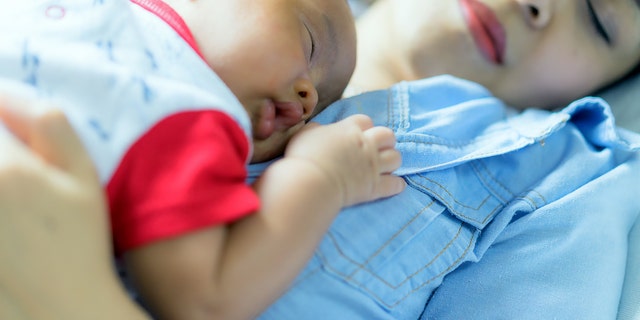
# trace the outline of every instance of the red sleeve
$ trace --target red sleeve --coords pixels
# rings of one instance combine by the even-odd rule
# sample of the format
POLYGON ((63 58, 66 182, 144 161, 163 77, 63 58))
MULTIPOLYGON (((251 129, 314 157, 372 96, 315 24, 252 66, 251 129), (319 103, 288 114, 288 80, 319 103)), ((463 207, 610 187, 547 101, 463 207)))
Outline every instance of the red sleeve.
POLYGON ((146 132, 126 153, 107 186, 108 199, 111 211, 112 230, 116 249, 118 254, 136 247, 210 226, 228 223, 256 211, 259 207, 258 197, 246 183, 246 162, 249 146, 246 136, 236 122, 224 113, 212 110, 179 113, 166 118, 146 132))

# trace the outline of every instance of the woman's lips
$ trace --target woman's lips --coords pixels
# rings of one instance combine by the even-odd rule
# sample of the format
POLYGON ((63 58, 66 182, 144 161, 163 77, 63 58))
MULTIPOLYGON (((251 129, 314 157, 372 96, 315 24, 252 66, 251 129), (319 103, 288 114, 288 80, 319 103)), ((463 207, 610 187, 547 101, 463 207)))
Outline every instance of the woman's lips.
POLYGON ((504 29, 502 25, 492 10, 487 6, 476 0, 460 0, 461 7, 466 21, 475 43, 485 58, 494 63, 499 65, 503 64, 505 51, 506 37, 504 29))

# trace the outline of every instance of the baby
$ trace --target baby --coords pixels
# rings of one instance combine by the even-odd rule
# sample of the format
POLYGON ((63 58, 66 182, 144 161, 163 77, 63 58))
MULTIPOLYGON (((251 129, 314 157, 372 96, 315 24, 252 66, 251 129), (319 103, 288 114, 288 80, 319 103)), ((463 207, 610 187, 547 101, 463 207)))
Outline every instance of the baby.
POLYGON ((310 117, 341 96, 355 65, 355 26, 346 0, 266 0, 262 1, 162 0, 44 0, 5 6, 0 59, 0 91, 49 101, 62 108, 88 149, 108 194, 114 245, 144 303, 155 316, 163 319, 252 318, 282 293, 306 262, 340 208, 398 193, 404 188, 403 180, 390 174, 401 164, 392 130, 373 126, 370 118, 357 115, 328 126, 304 125, 310 117), (247 162, 268 160, 284 151, 283 159, 276 161, 252 187, 245 184, 247 162))

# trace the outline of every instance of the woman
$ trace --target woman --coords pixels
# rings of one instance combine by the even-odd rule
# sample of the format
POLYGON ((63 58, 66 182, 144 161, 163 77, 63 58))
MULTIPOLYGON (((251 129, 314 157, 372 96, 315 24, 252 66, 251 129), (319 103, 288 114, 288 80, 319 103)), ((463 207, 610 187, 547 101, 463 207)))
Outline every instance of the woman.
POLYGON ((640 30, 640 21, 637 17, 640 9, 637 1, 565 0, 455 0, 449 1, 427 0, 378 0, 358 20, 358 54, 356 70, 350 84, 359 91, 384 88, 400 81, 420 79, 441 74, 449 74, 480 83, 509 105, 515 107, 558 108, 575 99, 589 94, 619 79, 637 65, 640 57, 640 32, 622 32, 622 30, 640 30))
MULTIPOLYGON (((617 175, 624 171, 629 177, 638 175, 637 152, 625 153, 626 160, 600 172, 586 172, 600 165, 583 150, 574 154, 571 146, 586 143, 580 139, 553 150, 549 139, 540 138, 544 150, 526 166, 515 160, 517 153, 499 153, 495 170, 486 168, 491 161, 477 160, 440 173, 430 169, 447 164, 431 163, 438 151, 428 148, 421 159, 404 152, 402 173, 411 187, 396 198, 346 210, 333 225, 315 256, 292 289, 263 315, 263 319, 310 318, 417 318, 433 319, 558 318, 615 318, 625 265, 627 236, 638 212, 638 184, 617 175), (558 160, 558 166, 516 193, 508 186, 527 179, 528 172, 558 160), (494 192, 474 202, 467 197, 473 176, 494 192), (434 220, 451 215, 464 222, 464 228, 451 230, 449 237, 436 234, 445 228, 434 220), (495 196, 505 201, 505 206, 491 206, 495 210, 474 220, 473 213, 482 211, 495 196), (413 177, 406 171, 428 163, 432 168, 413 177), (472 224, 466 243, 454 241, 463 231, 472 224), (434 205, 427 209, 407 208, 412 201, 434 205), (437 199, 407 196, 418 189, 437 199), (407 214, 406 225, 394 220, 413 209, 416 215, 407 214), (439 205, 447 207, 437 214, 425 214, 439 205), (507 214, 518 203, 524 207, 519 213, 507 214), (510 177, 497 178, 516 166, 510 177), (434 221, 416 224, 427 215, 434 221), (442 175, 454 176, 460 179, 445 179, 442 175), (442 262, 447 254, 451 261, 442 262)), ((384 88, 400 81, 450 74, 477 82, 512 107, 554 109, 612 83, 633 71, 639 60, 640 32, 622 35, 615 30, 640 30, 639 9, 636 1, 518 0, 457 1, 379 0, 358 21, 358 62, 350 84, 351 94, 384 88)), ((395 128, 400 144, 420 141, 462 148, 465 142, 492 138, 479 134, 459 135, 476 130, 476 122, 495 115, 492 102, 465 115, 470 120, 447 112, 485 99, 480 93, 456 104, 448 99, 474 90, 454 85, 431 90, 408 85, 406 96, 394 92, 366 93, 350 103, 352 109, 385 115, 378 122, 395 128), (425 128, 416 125, 416 106, 437 105, 432 100, 446 101, 455 107, 437 110, 447 116, 431 118, 429 123, 460 132, 444 136, 433 128, 425 129, 426 137, 415 133, 425 128), (413 107, 406 122, 400 122, 399 103, 406 100, 413 107)), ((608 112, 600 113, 573 113, 569 118, 584 129, 599 125, 611 127, 608 135, 626 134, 613 128, 608 112), (580 122, 579 118, 592 119, 592 123, 580 122)), ((526 120, 511 118, 522 129, 537 138, 536 126, 549 119, 545 117, 526 120)), ((584 100, 575 106, 596 105, 601 108, 603 103, 584 100)), ((579 133, 584 137, 595 133, 589 129, 579 133)), ((485 152, 497 151, 481 146, 474 148, 485 152)), ((587 138, 586 145, 602 147, 587 138)), ((344 106, 342 115, 349 114, 349 106, 344 106)), ((556 131, 555 139, 565 135, 556 131)))
MULTIPOLYGON (((619 281, 620 275, 611 274, 601 279, 589 279, 590 273, 580 271, 616 270, 621 262, 620 251, 616 249, 610 264, 580 265, 595 259, 589 255, 589 245, 600 245, 591 255, 605 253, 624 237, 623 231, 634 217, 631 213, 636 207, 615 207, 616 219, 598 220, 603 217, 589 205, 599 205, 601 210, 612 209, 606 205, 638 196, 631 178, 639 169, 637 155, 607 146, 594 145, 591 140, 584 138, 585 134, 595 132, 592 127, 609 121, 581 122, 577 121, 528 146, 508 153, 499 153, 497 157, 477 158, 473 161, 459 160, 469 153, 458 154, 447 168, 415 173, 405 165, 406 178, 414 183, 399 197, 350 210, 339 217, 316 255, 292 289, 265 314, 263 318, 301 317, 305 316, 323 318, 336 313, 343 318, 416 317, 421 315, 426 318, 459 318, 472 312, 475 318, 487 318, 513 315, 543 317, 542 312, 556 316, 559 308, 580 318, 580 312, 602 312, 610 316, 617 297, 611 297, 608 292, 591 292, 596 290, 579 290, 598 288, 610 280, 619 281), (439 227, 448 223, 463 227, 460 234, 467 236, 466 243, 473 246, 458 248, 464 254, 448 256, 448 260, 463 257, 465 261, 442 266, 448 275, 436 274, 432 277, 441 284, 422 292, 423 284, 430 285, 428 274, 425 281, 411 283, 415 278, 404 275, 408 282, 398 281, 402 285, 408 284, 408 292, 416 292, 395 305, 384 305, 385 299, 400 300, 392 289, 388 297, 380 297, 375 290, 377 284, 390 283, 387 278, 378 278, 379 274, 375 274, 365 284, 356 270, 371 272, 370 265, 388 268, 384 275, 393 278, 405 263, 421 262, 427 272, 432 265, 423 255, 432 243, 446 242, 448 238, 436 239, 431 233, 447 229, 439 227), (481 226, 474 225, 472 219, 463 223, 455 208, 457 194, 466 193, 471 185, 482 187, 483 183, 497 180, 482 180, 480 173, 494 173, 500 166, 514 171, 500 173, 507 176, 505 183, 517 183, 523 178, 513 179, 514 176, 532 178, 514 197, 519 200, 494 206, 507 214, 491 214, 492 220, 481 226), (371 247, 371 240, 381 241, 380 225, 389 224, 399 216, 392 210, 409 201, 415 201, 414 205, 424 209, 425 214, 414 215, 419 223, 417 230, 408 230, 415 224, 404 224, 409 228, 400 228, 386 237, 379 248, 386 248, 385 243, 399 246, 391 251, 375 251, 363 257, 358 249, 371 247), (459 172, 461 180, 453 186, 452 201, 435 197, 443 193, 427 193, 423 183, 438 181, 440 173, 447 174, 459 172), (541 171, 534 177, 528 176, 531 166, 518 167, 513 160, 531 161, 543 159, 539 164, 547 164, 547 176, 540 178, 541 171), (564 173, 553 166, 574 167, 574 160, 580 165, 575 175, 585 181, 569 181, 564 173), (331 243, 344 244, 345 238, 355 245, 346 257, 340 249, 346 248, 331 243), (535 186, 549 187, 557 199, 547 199, 538 195, 547 194, 535 186), (601 228, 595 236, 584 231, 600 221, 601 228), (618 198, 604 199, 597 191, 606 191, 608 195, 616 194, 618 198), (572 145, 582 145, 578 152, 574 149, 559 152, 572 145), (341 267, 350 268, 355 263, 359 268, 346 273, 341 267), (556 281, 576 280, 572 287, 556 281), (558 194, 555 186, 571 186, 558 194), (519 154, 530 155, 529 151, 538 156, 521 159, 519 154), (560 263, 568 260, 578 259, 565 266, 560 263), (583 212, 589 212, 588 219, 580 218, 583 212), (489 165, 493 170, 484 170, 481 165, 489 165), (365 259, 362 264, 359 260, 345 261, 353 258, 365 259), (375 259, 379 257, 384 260, 382 265, 375 259), (567 138, 570 144, 559 143, 567 138), (539 313, 526 313, 521 310, 534 311, 539 313), (539 297, 553 297, 544 301, 539 297), (405 229, 411 233, 406 237, 405 229), (318 285, 318 280, 326 280, 318 285), (599 297, 607 301, 597 301, 599 297), (574 207, 581 204, 585 207, 574 207)), ((503 125, 504 108, 479 87, 447 79, 407 86, 419 90, 422 98, 432 98, 439 92, 444 92, 444 98, 458 99, 458 104, 447 100, 452 105, 463 105, 465 101, 475 101, 474 107, 462 113, 455 108, 431 107, 431 111, 441 111, 454 116, 457 122, 440 126, 446 130, 439 137, 448 138, 450 134, 462 131, 477 132, 471 129, 475 121, 462 122, 465 116, 471 118, 482 115, 480 109, 497 118, 484 121, 490 130, 503 125), (487 104, 477 104, 481 100, 487 104)), ((354 112, 353 106, 367 106, 368 109, 356 109, 378 114, 391 110, 384 104, 376 109, 376 103, 394 96, 385 91, 366 94, 339 104, 331 110, 354 112)), ((573 9, 569 13, 575 23, 580 22, 578 13, 587 12, 585 21, 594 21, 591 9, 596 7, 595 2, 586 6, 577 1, 561 1, 549 2, 553 8, 573 9)), ((448 1, 431 1, 430 6, 438 7, 457 17, 455 21, 462 21, 460 2, 448 1)), ((508 118, 532 121, 517 122, 523 128, 544 124, 543 120, 557 116, 545 113, 540 119, 535 112, 526 114, 526 118, 508 118)), ((561 97, 548 95, 550 99, 534 99, 536 105, 551 107, 562 100, 576 98, 580 93, 576 90, 561 97)), ((616 75, 588 74, 591 87, 582 89, 586 91, 609 83, 616 75)), ((483 84, 514 105, 529 100, 518 96, 512 99, 509 89, 501 96, 498 84, 495 90, 487 79, 483 84)), ((513 71, 514 78, 503 85, 510 86, 519 84, 524 88, 539 88, 526 82, 522 71, 513 71)), ((526 6, 521 2, 513 2, 512 7, 529 8, 529 12, 541 16, 544 1, 535 1, 526 6)), ((436 116, 422 125, 444 124, 447 119, 436 116)), ((614 2, 618 9, 631 9, 632 2, 614 2)), ((561 113, 560 116, 591 115, 603 116, 603 113, 578 113, 561 113)), ((500 184, 494 184, 493 199, 503 195, 500 184)), ((626 68, 630 68, 638 61, 636 57, 626 60, 626 68)), ((366 86, 356 80, 363 74, 359 70, 353 81, 354 86, 366 86)), ((450 53, 446 50, 438 56, 442 62, 450 53)), ((473 37, 466 36, 462 40, 474 45, 473 37)), ((413 79, 403 74, 394 80, 413 79)), ((410 3, 395 1, 399 8, 410 3)), ((563 35, 565 29, 554 28, 555 32, 563 35)), ((538 86, 546 85, 546 81, 535 81, 538 86)), ((332 120, 330 115, 319 120, 328 121, 332 120)), ((596 41, 599 30, 596 26, 594 34, 596 41)), ((620 77, 625 71, 621 70, 615 74, 620 77)), ((450 241, 453 248, 460 242, 450 241)), ((434 127, 429 127, 427 133, 433 133, 434 127)), ((443 30, 426 33, 436 35, 443 30)), ((561 37, 550 37, 557 40, 567 40, 561 37)), ((445 250, 438 258, 450 253, 445 250)), ((487 131, 479 130, 484 138, 487 131)), ((399 130, 410 128, 398 125, 399 130)), ((463 204, 460 209, 473 206, 463 204)), ((433 74, 454 72, 439 71, 433 74)), ((598 6, 607 5, 603 0, 598 6)), ((563 118, 557 124, 562 127, 563 118)), ((398 21, 410 22, 409 18, 398 21)), ((474 135, 470 134, 469 139, 473 140, 474 135)), ((475 2, 469 6, 479 6, 475 2)), ((455 67, 455 62, 447 67, 455 67)), ((391 93, 401 90, 401 86, 391 93)), ((425 156, 424 159, 436 158, 425 156)), ((565 84, 559 81, 556 85, 565 84)))

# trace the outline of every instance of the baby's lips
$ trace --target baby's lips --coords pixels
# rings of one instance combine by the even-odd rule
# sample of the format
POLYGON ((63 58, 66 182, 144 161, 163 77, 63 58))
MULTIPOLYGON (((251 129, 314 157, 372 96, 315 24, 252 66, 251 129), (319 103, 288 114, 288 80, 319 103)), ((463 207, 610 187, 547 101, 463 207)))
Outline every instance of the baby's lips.
POLYGON ((254 138, 261 140, 267 139, 269 137, 275 132, 275 118, 276 110, 275 105, 270 100, 262 106, 258 115, 257 122, 253 124, 253 131, 254 138))
POLYGON ((304 112, 303 106, 298 102, 274 102, 275 110, 275 125, 276 129, 287 129, 301 122, 304 112))
POLYGON ((276 130, 287 130, 303 122, 303 109, 301 103, 291 102, 280 102, 268 101, 261 108, 257 121, 254 125, 254 138, 262 140, 269 138, 276 130))

